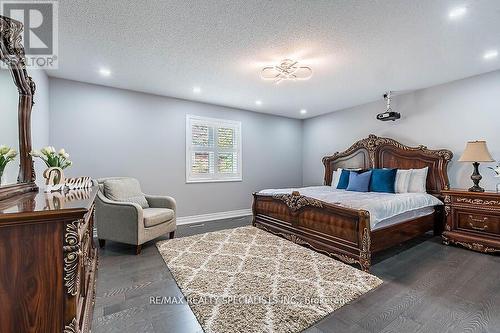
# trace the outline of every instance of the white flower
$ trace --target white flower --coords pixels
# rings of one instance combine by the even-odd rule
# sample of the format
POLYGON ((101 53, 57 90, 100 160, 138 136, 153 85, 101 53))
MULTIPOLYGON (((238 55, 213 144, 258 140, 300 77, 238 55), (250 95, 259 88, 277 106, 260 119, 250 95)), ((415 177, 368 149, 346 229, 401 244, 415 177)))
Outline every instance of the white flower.
POLYGON ((55 147, 51 146, 49 146, 49 149, 51 153, 56 153, 56 151, 55 147))
POLYGON ((29 154, 33 157, 41 157, 41 152, 37 150, 34 150, 29 154))
POLYGON ((64 156, 66 154, 65 149, 60 149, 58 153, 60 156, 64 156))
POLYGON ((10 148, 4 145, 1 145, 0 148, 0 155, 4 155, 8 153, 10 150, 10 148))
POLYGON ((67 153, 64 153, 62 156, 66 159, 67 159, 71 156, 67 153))
POLYGON ((15 158, 13 157, 17 156, 17 152, 14 150, 12 149, 11 148, 5 156, 8 158, 15 158))
POLYGON ((52 152, 50 152, 50 148, 48 145, 47 147, 43 147, 41 150, 41 153, 44 155, 48 155, 52 152))

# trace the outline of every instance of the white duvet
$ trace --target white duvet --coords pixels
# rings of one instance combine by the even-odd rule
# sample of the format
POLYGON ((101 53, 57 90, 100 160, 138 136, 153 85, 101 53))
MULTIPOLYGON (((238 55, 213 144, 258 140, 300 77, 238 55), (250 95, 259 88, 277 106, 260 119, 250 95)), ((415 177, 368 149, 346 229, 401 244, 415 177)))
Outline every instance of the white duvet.
POLYGON ((259 194, 270 195, 285 193, 289 194, 293 191, 299 191, 301 195, 317 199, 332 204, 336 204, 344 207, 367 210, 370 214, 370 223, 372 230, 380 222, 390 218, 410 211, 443 204, 438 198, 426 193, 401 193, 397 194, 372 192, 356 192, 336 189, 329 186, 314 186, 312 187, 281 189, 269 189, 258 192, 259 194))

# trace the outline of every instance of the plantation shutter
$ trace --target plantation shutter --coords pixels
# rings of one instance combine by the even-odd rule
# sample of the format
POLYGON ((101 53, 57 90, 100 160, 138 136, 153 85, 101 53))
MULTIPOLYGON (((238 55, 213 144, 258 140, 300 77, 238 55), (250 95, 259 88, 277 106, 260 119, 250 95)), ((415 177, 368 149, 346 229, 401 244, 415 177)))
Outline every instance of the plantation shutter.
POLYGON ((207 118, 187 115, 186 142, 186 166, 187 182, 231 181, 237 181, 242 179, 241 170, 241 123, 235 121, 207 118))

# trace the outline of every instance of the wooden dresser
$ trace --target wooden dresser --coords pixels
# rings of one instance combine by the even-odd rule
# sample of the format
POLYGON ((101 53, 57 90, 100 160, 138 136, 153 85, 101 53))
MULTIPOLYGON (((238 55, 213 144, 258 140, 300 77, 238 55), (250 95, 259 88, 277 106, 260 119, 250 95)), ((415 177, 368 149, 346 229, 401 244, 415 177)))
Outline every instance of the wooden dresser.
POLYGON ((442 235, 443 243, 447 245, 451 243, 460 245, 472 250, 480 252, 489 253, 500 252, 500 194, 492 192, 477 193, 464 190, 448 190, 443 192, 445 203, 445 209, 446 219, 445 230, 442 235))
POLYGON ((21 333, 27 332, 48 333, 56 332, 60 333, 89 332, 91 327, 95 293, 95 284, 97 265, 97 253, 93 241, 93 227, 94 201, 97 191, 97 187, 89 189, 72 191, 65 194, 57 193, 53 194, 37 193, 27 194, 0 202, 0 332, 8 333, 12 332, 21 333))

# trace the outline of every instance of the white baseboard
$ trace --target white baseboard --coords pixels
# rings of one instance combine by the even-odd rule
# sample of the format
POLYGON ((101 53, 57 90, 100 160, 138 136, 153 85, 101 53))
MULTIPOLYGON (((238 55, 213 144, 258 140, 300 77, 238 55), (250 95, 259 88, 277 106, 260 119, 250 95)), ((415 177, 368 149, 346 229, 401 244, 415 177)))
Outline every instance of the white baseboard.
POLYGON ((177 225, 191 224, 196 223, 225 219, 234 218, 252 215, 252 209, 241 209, 243 210, 238 210, 214 213, 197 215, 182 217, 177 217, 177 225))

